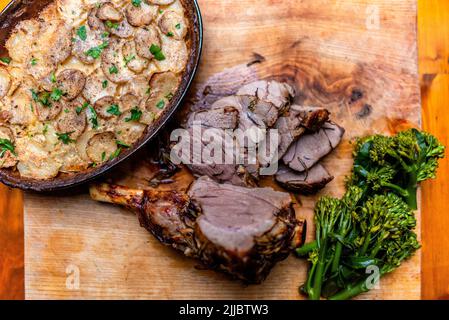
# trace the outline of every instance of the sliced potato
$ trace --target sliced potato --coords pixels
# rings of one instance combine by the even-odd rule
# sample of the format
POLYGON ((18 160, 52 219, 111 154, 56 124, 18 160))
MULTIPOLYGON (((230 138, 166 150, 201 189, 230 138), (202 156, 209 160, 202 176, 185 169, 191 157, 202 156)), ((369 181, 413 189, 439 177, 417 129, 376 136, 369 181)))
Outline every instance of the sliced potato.
POLYGON ((8 92, 11 86, 11 78, 9 73, 5 67, 0 66, 0 99, 4 97, 8 92))
POLYGON ((33 101, 33 105, 34 111, 39 121, 47 121, 55 119, 61 112, 64 107, 63 103, 61 102, 51 102, 51 106, 46 106, 41 103, 33 101))
MULTIPOLYGON (((17 158, 10 150, 4 152, 2 156, 0 158, 0 168, 9 168, 15 166, 17 163, 17 158)), ((9 141, 14 147, 14 141, 15 141, 13 133, 9 127, 2 125, 0 125, 0 139, 4 139, 9 140, 9 141)))
POLYGON ((120 110, 119 104, 114 97, 110 96, 107 96, 100 99, 95 103, 94 108, 98 116, 104 119, 110 119, 117 115, 120 110), (116 115, 114 115, 114 109, 113 111, 114 106, 116 109, 116 115))
POLYGON ((67 69, 58 74, 57 79, 57 87, 64 92, 64 98, 68 100, 72 100, 76 98, 80 94, 84 88, 86 81, 86 75, 82 72, 78 70, 74 69, 67 69))
POLYGON ((78 29, 74 29, 72 37, 74 38, 73 45, 72 54, 74 55, 84 63, 87 64, 94 64, 97 58, 94 56, 93 51, 96 50, 100 50, 101 45, 108 39, 102 38, 101 33, 94 31, 90 26, 84 26, 86 29, 86 40, 80 39, 77 33, 78 29))
POLYGON ((156 18, 158 11, 158 6, 156 5, 148 4, 144 1, 142 1, 139 6, 135 6, 131 3, 129 3, 125 10, 125 14, 128 21, 131 25, 137 27, 141 27, 149 24, 156 18))
POLYGON ((134 78, 121 88, 121 95, 124 95, 130 93, 143 98, 148 98, 149 95, 151 91, 150 88, 149 80, 153 74, 149 74, 149 78, 145 75, 149 72, 146 71, 145 74, 139 75, 134 77, 134 78))
POLYGON ((97 71, 87 77, 85 86, 83 91, 83 95, 91 104, 95 104, 96 101, 106 96, 114 96, 116 91, 117 85, 106 78, 102 71, 100 67, 97 71))
POLYGON ((9 113, 9 123, 13 124, 22 125, 29 125, 35 122, 36 118, 33 112, 33 102, 30 90, 22 85, 17 89, 11 97, 7 97, 5 101, 5 105, 6 109, 9 113))
POLYGON ((182 15, 170 10, 164 12, 159 21, 159 27, 163 34, 169 37, 172 37, 177 40, 181 40, 184 39, 188 31, 188 25, 183 15, 182 15))
POLYGON ((164 36, 162 39, 162 51, 166 59, 159 61, 154 59, 154 62, 161 72, 167 71, 171 71, 177 73, 182 72, 185 68, 187 64, 188 60, 188 49, 186 43, 183 41, 179 41, 169 37, 164 36))
POLYGON ((98 9, 95 5, 89 12, 88 15, 87 22, 89 27, 93 30, 98 32, 102 32, 106 31, 106 28, 103 21, 97 17, 98 9))
POLYGON ((61 113, 56 122, 56 130, 60 133, 70 133, 70 138, 74 140, 78 138, 83 133, 86 128, 87 124, 86 116, 85 112, 77 113, 76 108, 70 107, 64 109, 61 113))
POLYGON ((88 141, 87 146, 86 153, 90 159, 92 161, 96 163, 102 163, 108 160, 116 151, 118 147, 117 146, 116 139, 114 133, 110 132, 105 132, 103 133, 99 133, 95 135, 88 141))
POLYGON ((172 4, 175 0, 146 0, 150 3, 158 5, 168 5, 172 4))
POLYGON ((126 121, 131 118, 131 111, 127 111, 119 118, 116 127, 115 131, 119 140, 124 143, 130 145, 134 144, 143 134, 147 126, 137 121, 126 121))
POLYGON ((171 72, 164 73, 154 74, 150 82, 150 86, 151 90, 149 98, 146 101, 145 106, 146 110, 153 113, 158 117, 168 105, 171 99, 175 93, 180 81, 178 76, 171 72))
POLYGON ((6 42, 5 46, 8 51, 9 55, 15 62, 22 63, 26 61, 29 56, 32 49, 32 45, 36 38, 38 34, 40 29, 40 25, 37 20, 33 19, 34 20, 24 20, 18 23, 14 29, 11 35, 6 42))
POLYGON ((138 96, 132 93, 128 93, 120 97, 120 110, 123 112, 131 110, 132 108, 139 107, 141 102, 141 98, 138 96))
POLYGON ((92 130, 85 130, 81 136, 77 139, 76 143, 76 147, 77 151, 80 156, 84 161, 91 162, 91 160, 87 154, 86 152, 89 140, 96 134, 96 132, 92 130))
POLYGON ((128 41, 124 43, 123 48, 123 55, 126 61, 126 64, 128 68, 132 71, 136 73, 140 73, 144 70, 148 68, 149 62, 147 59, 140 57, 137 53, 135 46, 135 42, 133 41, 128 41))
POLYGON ((76 0, 56 0, 57 9, 63 19, 64 19, 71 25, 79 25, 82 21, 86 19, 86 7, 82 1, 76 0))
POLYGON ((75 143, 71 143, 66 145, 64 144, 60 146, 60 148, 53 156, 58 158, 62 160, 62 167, 60 168, 60 172, 70 173, 73 172, 77 172, 85 170, 88 168, 89 163, 82 158, 79 154, 75 143))
POLYGON ((107 31, 116 36, 120 38, 129 38, 133 36, 135 31, 134 27, 130 25, 126 19, 121 20, 123 21, 117 22, 112 24, 112 26, 105 26, 107 31))
POLYGON ((131 70, 129 70, 125 64, 125 59, 122 49, 125 41, 120 39, 113 39, 109 42, 109 46, 103 51, 101 65, 103 72, 109 80, 115 83, 123 83, 127 82, 133 78, 134 74, 131 70))
POLYGON ((150 50, 151 46, 153 45, 161 47, 161 40, 158 33, 157 29, 153 26, 147 26, 149 27, 142 28, 137 30, 134 41, 137 53, 140 56, 147 59, 153 59, 154 57, 150 50))
POLYGON ((100 4, 96 14, 97 18, 98 18, 104 21, 108 21, 115 22, 123 20, 123 16, 117 8, 110 2, 105 2, 105 3, 100 4))

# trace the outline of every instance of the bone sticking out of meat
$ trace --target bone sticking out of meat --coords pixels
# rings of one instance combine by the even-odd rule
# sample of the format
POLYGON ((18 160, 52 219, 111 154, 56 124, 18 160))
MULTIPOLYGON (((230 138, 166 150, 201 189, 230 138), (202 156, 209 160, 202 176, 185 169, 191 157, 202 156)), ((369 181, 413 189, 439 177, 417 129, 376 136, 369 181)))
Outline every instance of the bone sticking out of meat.
POLYGON ((316 164, 316 165, 306 171, 301 172, 297 172, 287 167, 282 166, 277 173, 275 178, 278 183, 284 188, 290 191, 295 192, 302 194, 313 194, 317 192, 326 186, 330 182, 335 178, 320 164, 316 164))
POLYGON ((297 140, 293 145, 292 144, 283 158, 283 161, 287 166, 296 171, 301 172, 305 171, 313 167, 319 161, 337 147, 341 141, 345 131, 343 128, 332 122, 327 122, 318 132, 304 135, 297 140))
POLYGON ((289 193, 276 192, 270 188, 256 188, 252 189, 225 184, 219 184, 206 177, 202 177, 193 183, 188 194, 171 191, 164 192, 148 190, 142 191, 104 184, 92 185, 90 190, 92 198, 95 200, 123 205, 137 212, 141 225, 149 231, 161 242, 182 251, 185 255, 199 259, 206 267, 227 273, 247 283, 260 283, 265 279, 274 265, 288 256, 292 248, 296 248, 303 243, 306 231, 306 223, 296 219, 289 193))

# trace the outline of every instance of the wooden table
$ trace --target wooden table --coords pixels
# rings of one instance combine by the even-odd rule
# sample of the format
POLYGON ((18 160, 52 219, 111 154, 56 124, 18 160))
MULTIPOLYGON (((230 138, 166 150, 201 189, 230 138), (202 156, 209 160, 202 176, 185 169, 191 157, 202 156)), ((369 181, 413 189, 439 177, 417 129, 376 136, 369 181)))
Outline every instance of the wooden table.
MULTIPOLYGON (((424 128, 438 136, 445 144, 449 145, 444 122, 444 102, 449 101, 449 78, 447 72, 449 68, 449 31, 449 2, 442 0, 419 0, 419 29, 420 67, 423 106, 424 128)), ((439 173, 439 179, 425 184, 423 190, 423 258, 422 291, 424 299, 442 299, 449 298, 449 251, 444 244, 449 243, 449 234, 446 230, 449 225, 449 217, 446 212, 449 206, 445 200, 449 194, 449 190, 446 186, 446 179, 449 175, 449 160, 444 160, 439 173)), ((10 189, 0 186, 0 298, 9 299, 23 299, 24 295, 23 248, 23 229, 22 196, 20 191, 10 189)), ((9 0, 0 0, 0 7, 4 6, 9 0)))

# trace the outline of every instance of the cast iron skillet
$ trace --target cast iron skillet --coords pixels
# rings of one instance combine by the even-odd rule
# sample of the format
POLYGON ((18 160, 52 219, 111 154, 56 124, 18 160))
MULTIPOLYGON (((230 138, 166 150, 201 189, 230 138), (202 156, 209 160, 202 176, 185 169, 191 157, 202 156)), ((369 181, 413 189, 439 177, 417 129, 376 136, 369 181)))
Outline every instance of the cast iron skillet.
MULTIPOLYGON (((0 169, 0 181, 11 187, 41 192, 45 192, 59 190, 73 187, 92 180, 108 171, 140 149, 154 137, 170 118, 181 103, 187 92, 193 80, 195 74, 198 67, 202 48, 202 20, 200 11, 197 0, 180 0, 184 6, 189 23, 189 38, 188 43, 190 50, 190 57, 183 75, 180 86, 169 105, 159 119, 147 128, 143 136, 134 144, 133 148, 124 151, 120 156, 113 160, 106 163, 100 167, 90 169, 76 173, 69 174, 61 173, 55 178, 47 180, 40 180, 25 178, 21 177, 17 170, 13 169, 0 169)), ((43 8, 54 0, 12 0, 10 4, 0 13, 0 56, 6 56, 7 52, 4 46, 6 40, 11 31, 17 23, 23 20, 36 17, 43 8)))

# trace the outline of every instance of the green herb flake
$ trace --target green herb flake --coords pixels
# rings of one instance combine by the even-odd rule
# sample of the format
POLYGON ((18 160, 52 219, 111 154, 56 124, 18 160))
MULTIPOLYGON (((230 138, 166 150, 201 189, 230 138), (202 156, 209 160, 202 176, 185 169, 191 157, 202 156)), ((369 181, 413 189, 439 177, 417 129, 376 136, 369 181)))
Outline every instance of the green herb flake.
POLYGON ((47 134, 49 126, 48 128, 48 124, 44 124, 46 125, 44 127, 42 132, 45 136, 47 134))
POLYGON ((117 116, 120 116, 122 114, 119 109, 119 106, 116 104, 111 105, 107 110, 107 113, 117 116))
POLYGON ((141 2, 143 1, 139 0, 132 0, 131 2, 134 7, 141 7, 141 2))
POLYGON ((109 32, 103 32, 101 36, 103 39, 106 38, 108 38, 110 34, 109 32))
POLYGON ((86 26, 82 25, 84 26, 79 27, 76 32, 78 36, 82 41, 86 41, 87 37, 87 31, 86 26))
POLYGON ((64 133, 56 133, 57 136, 59 141, 66 145, 70 143, 74 142, 76 141, 72 139, 71 140, 70 135, 75 132, 73 130, 72 132, 64 133))
POLYGON ((103 152, 101 156, 102 163, 103 162, 104 162, 106 158, 106 152, 103 152))
POLYGON ((173 37, 174 35, 174 33, 170 31, 170 33, 169 31, 166 35, 169 37, 173 37))
POLYGON ((165 98, 169 101, 171 101, 173 99, 174 95, 173 93, 170 93, 166 95, 165 98))
POLYGON ((0 158, 3 158, 6 152, 8 151, 10 152, 14 155, 16 155, 15 150, 15 148, 12 142, 8 139, 0 139, 0 158))
POLYGON ((154 44, 152 44, 150 48, 150 52, 154 57, 156 60, 161 61, 165 60, 165 56, 162 52, 162 50, 158 45, 154 44))
POLYGON ((39 61, 35 58, 32 58, 30 64, 31 62, 32 67, 33 66, 37 65, 37 61, 39 61))
POLYGON ((130 110, 131 114, 130 117, 125 119, 125 122, 138 121, 141 119, 142 115, 142 110, 141 112, 137 106, 136 107, 130 110))
POLYGON ((124 57, 125 65, 126 66, 132 61, 136 59, 135 55, 129 55, 131 56, 126 56, 124 57))
POLYGON ((94 59, 98 59, 101 55, 102 51, 110 44, 106 41, 105 40, 102 44, 97 47, 90 48, 89 50, 85 52, 85 55, 92 57, 94 59))
POLYGON ((102 83, 102 88, 105 89, 108 87, 108 80, 104 80, 102 83))
POLYGON ((109 68, 109 73, 112 74, 118 74, 118 68, 114 65, 109 68))
POLYGON ((50 81, 53 83, 56 83, 57 80, 54 72, 52 72, 50 77, 50 81))
POLYGON ((179 23, 174 27, 179 30, 181 29, 181 24, 179 23))
POLYGON ((160 100, 156 105, 156 108, 161 109, 163 109, 165 106, 165 102, 164 100, 160 100))
POLYGON ((112 153, 109 159, 110 160, 112 160, 116 158, 121 154, 122 148, 121 147, 117 148, 117 149, 113 154, 112 153))
POLYGON ((90 116, 89 121, 91 122, 92 126, 93 129, 97 129, 99 125, 98 124, 98 119, 97 114, 94 108, 90 105, 87 106, 87 107, 91 115, 90 116))
POLYGON ((108 21, 105 22, 106 27, 110 28, 111 29, 117 29, 119 28, 119 24, 117 23, 112 22, 108 20, 108 21))
POLYGON ((116 140, 117 145, 120 147, 126 148, 130 148, 131 146, 119 140, 116 140))
POLYGON ((56 102, 60 100, 63 95, 63 94, 62 90, 58 88, 54 88, 51 93, 50 98, 54 101, 56 102))
POLYGON ((5 64, 10 64, 11 60, 10 58, 6 57, 1 57, 0 60, 2 62, 5 64))
POLYGON ((151 87, 148 87, 146 91, 146 94, 149 95, 151 94, 151 87))

